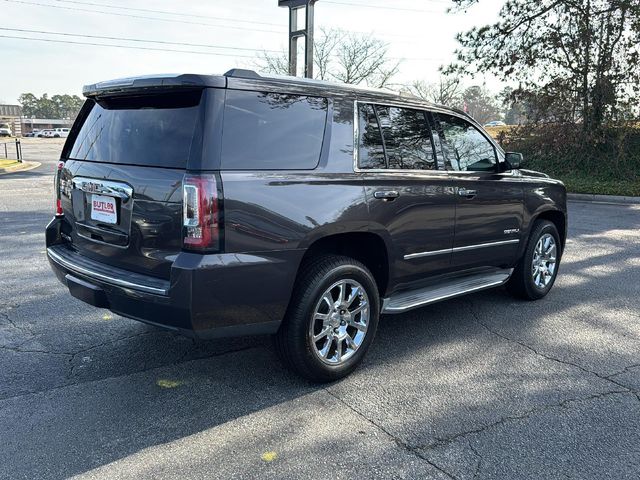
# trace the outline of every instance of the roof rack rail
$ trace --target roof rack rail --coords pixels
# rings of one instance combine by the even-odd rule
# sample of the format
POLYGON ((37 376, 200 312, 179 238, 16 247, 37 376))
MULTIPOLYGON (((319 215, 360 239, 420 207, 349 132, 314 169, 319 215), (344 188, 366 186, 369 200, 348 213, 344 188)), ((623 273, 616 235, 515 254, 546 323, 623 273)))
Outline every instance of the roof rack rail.
POLYGON ((224 73, 225 78, 226 77, 251 78, 263 78, 258 73, 252 70, 246 69, 242 69, 234 68, 224 73))

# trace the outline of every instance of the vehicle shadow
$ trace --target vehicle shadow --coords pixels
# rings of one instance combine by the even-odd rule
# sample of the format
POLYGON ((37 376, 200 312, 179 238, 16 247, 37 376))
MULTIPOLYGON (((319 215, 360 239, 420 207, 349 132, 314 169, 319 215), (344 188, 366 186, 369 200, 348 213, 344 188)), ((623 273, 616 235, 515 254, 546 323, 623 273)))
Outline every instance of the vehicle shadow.
MULTIPOLYGON (((567 252, 557 285, 547 298, 539 302, 520 302, 500 288, 416 310, 403 315, 383 317, 374 343, 362 367, 353 376, 331 385, 311 385, 285 370, 277 360, 267 338, 198 342, 117 317, 105 322, 103 314, 70 298, 62 286, 58 285, 46 265, 26 266, 17 278, 1 282, 24 294, 14 297, 2 293, 0 309, 15 326, 0 330, 0 341, 17 328, 27 341, 7 351, 0 347, 1 362, 13 377, 0 377, 15 388, 0 401, 0 438, 6 439, 0 453, 0 477, 57 478, 92 472, 101 477, 101 468, 142 455, 152 455, 142 474, 162 476, 173 460, 155 457, 153 448, 171 443, 192 463, 210 457, 219 458, 220 472, 250 477, 265 466, 253 449, 286 444, 285 439, 300 434, 301 444, 289 447, 291 455, 313 458, 336 448, 357 450, 361 442, 358 433, 341 430, 340 423, 328 431, 318 426, 329 421, 317 412, 328 413, 347 404, 411 446, 420 447, 462 432, 477 429, 537 407, 607 390, 607 381, 588 373, 609 374, 637 362, 639 330, 631 321, 621 321, 621 308, 632 309, 640 292, 640 248, 634 243, 598 235, 599 256, 584 257, 580 252, 567 252), (178 449, 194 435, 208 435, 206 451, 191 452, 178 449), (594 334, 587 340, 575 332, 579 329, 594 334), (29 292, 30 285, 39 285, 41 292, 29 292), (34 378, 39 369, 49 378, 34 378), (35 388, 19 388, 32 382, 35 388)), ((24 259, 18 248, 10 248, 2 263, 24 259)), ((36 228, 43 219, 38 216, 29 220, 36 228)))

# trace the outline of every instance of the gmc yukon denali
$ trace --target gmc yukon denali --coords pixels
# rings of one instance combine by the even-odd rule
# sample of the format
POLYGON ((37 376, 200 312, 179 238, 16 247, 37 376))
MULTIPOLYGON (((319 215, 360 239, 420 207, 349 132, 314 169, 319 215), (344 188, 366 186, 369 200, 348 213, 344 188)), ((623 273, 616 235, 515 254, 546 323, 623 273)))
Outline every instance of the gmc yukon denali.
POLYGON ((55 217, 46 228, 47 258, 60 281, 80 300, 130 318, 201 338, 273 333, 277 351, 288 366, 313 381, 331 381, 347 375, 359 364, 374 338, 381 314, 396 314, 452 297, 503 285, 519 297, 530 300, 543 298, 554 284, 566 238, 566 190, 562 183, 543 174, 520 169, 521 154, 507 153, 466 113, 395 93, 288 77, 269 78, 248 70, 232 70, 221 76, 192 75, 135 77, 85 86, 86 100, 64 146, 55 177, 55 217))

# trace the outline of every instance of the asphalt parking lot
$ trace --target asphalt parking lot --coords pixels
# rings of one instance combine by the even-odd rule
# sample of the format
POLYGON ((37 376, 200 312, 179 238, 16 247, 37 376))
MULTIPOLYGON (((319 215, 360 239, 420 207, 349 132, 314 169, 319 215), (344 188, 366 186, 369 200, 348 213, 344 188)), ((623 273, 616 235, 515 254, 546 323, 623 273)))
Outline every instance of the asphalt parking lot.
POLYGON ((0 479, 93 478, 370 478, 499 479, 635 479, 640 477, 640 205, 570 204, 570 237, 557 284, 546 299, 532 303, 517 301, 498 289, 423 308, 401 316, 384 317, 373 346, 362 367, 347 379, 327 386, 310 385, 281 368, 266 337, 197 342, 89 307, 71 297, 50 271, 44 252, 44 228, 53 213, 52 175, 62 141, 37 139, 22 146, 26 159, 43 162, 41 168, 0 177, 0 479))

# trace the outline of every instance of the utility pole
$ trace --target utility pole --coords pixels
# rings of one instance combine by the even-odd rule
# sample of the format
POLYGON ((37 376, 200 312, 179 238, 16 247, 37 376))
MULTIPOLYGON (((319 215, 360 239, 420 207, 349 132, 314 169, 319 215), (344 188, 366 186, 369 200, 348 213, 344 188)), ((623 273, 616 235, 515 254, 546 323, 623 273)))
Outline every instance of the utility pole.
POLYGON ((297 43, 299 38, 304 37, 305 41, 305 61, 304 76, 307 78, 313 78, 314 40, 314 5, 318 0, 278 0, 278 7, 289 7, 289 73, 292 77, 297 75, 297 43), (300 28, 298 24, 299 14, 304 13, 304 27, 300 28))

